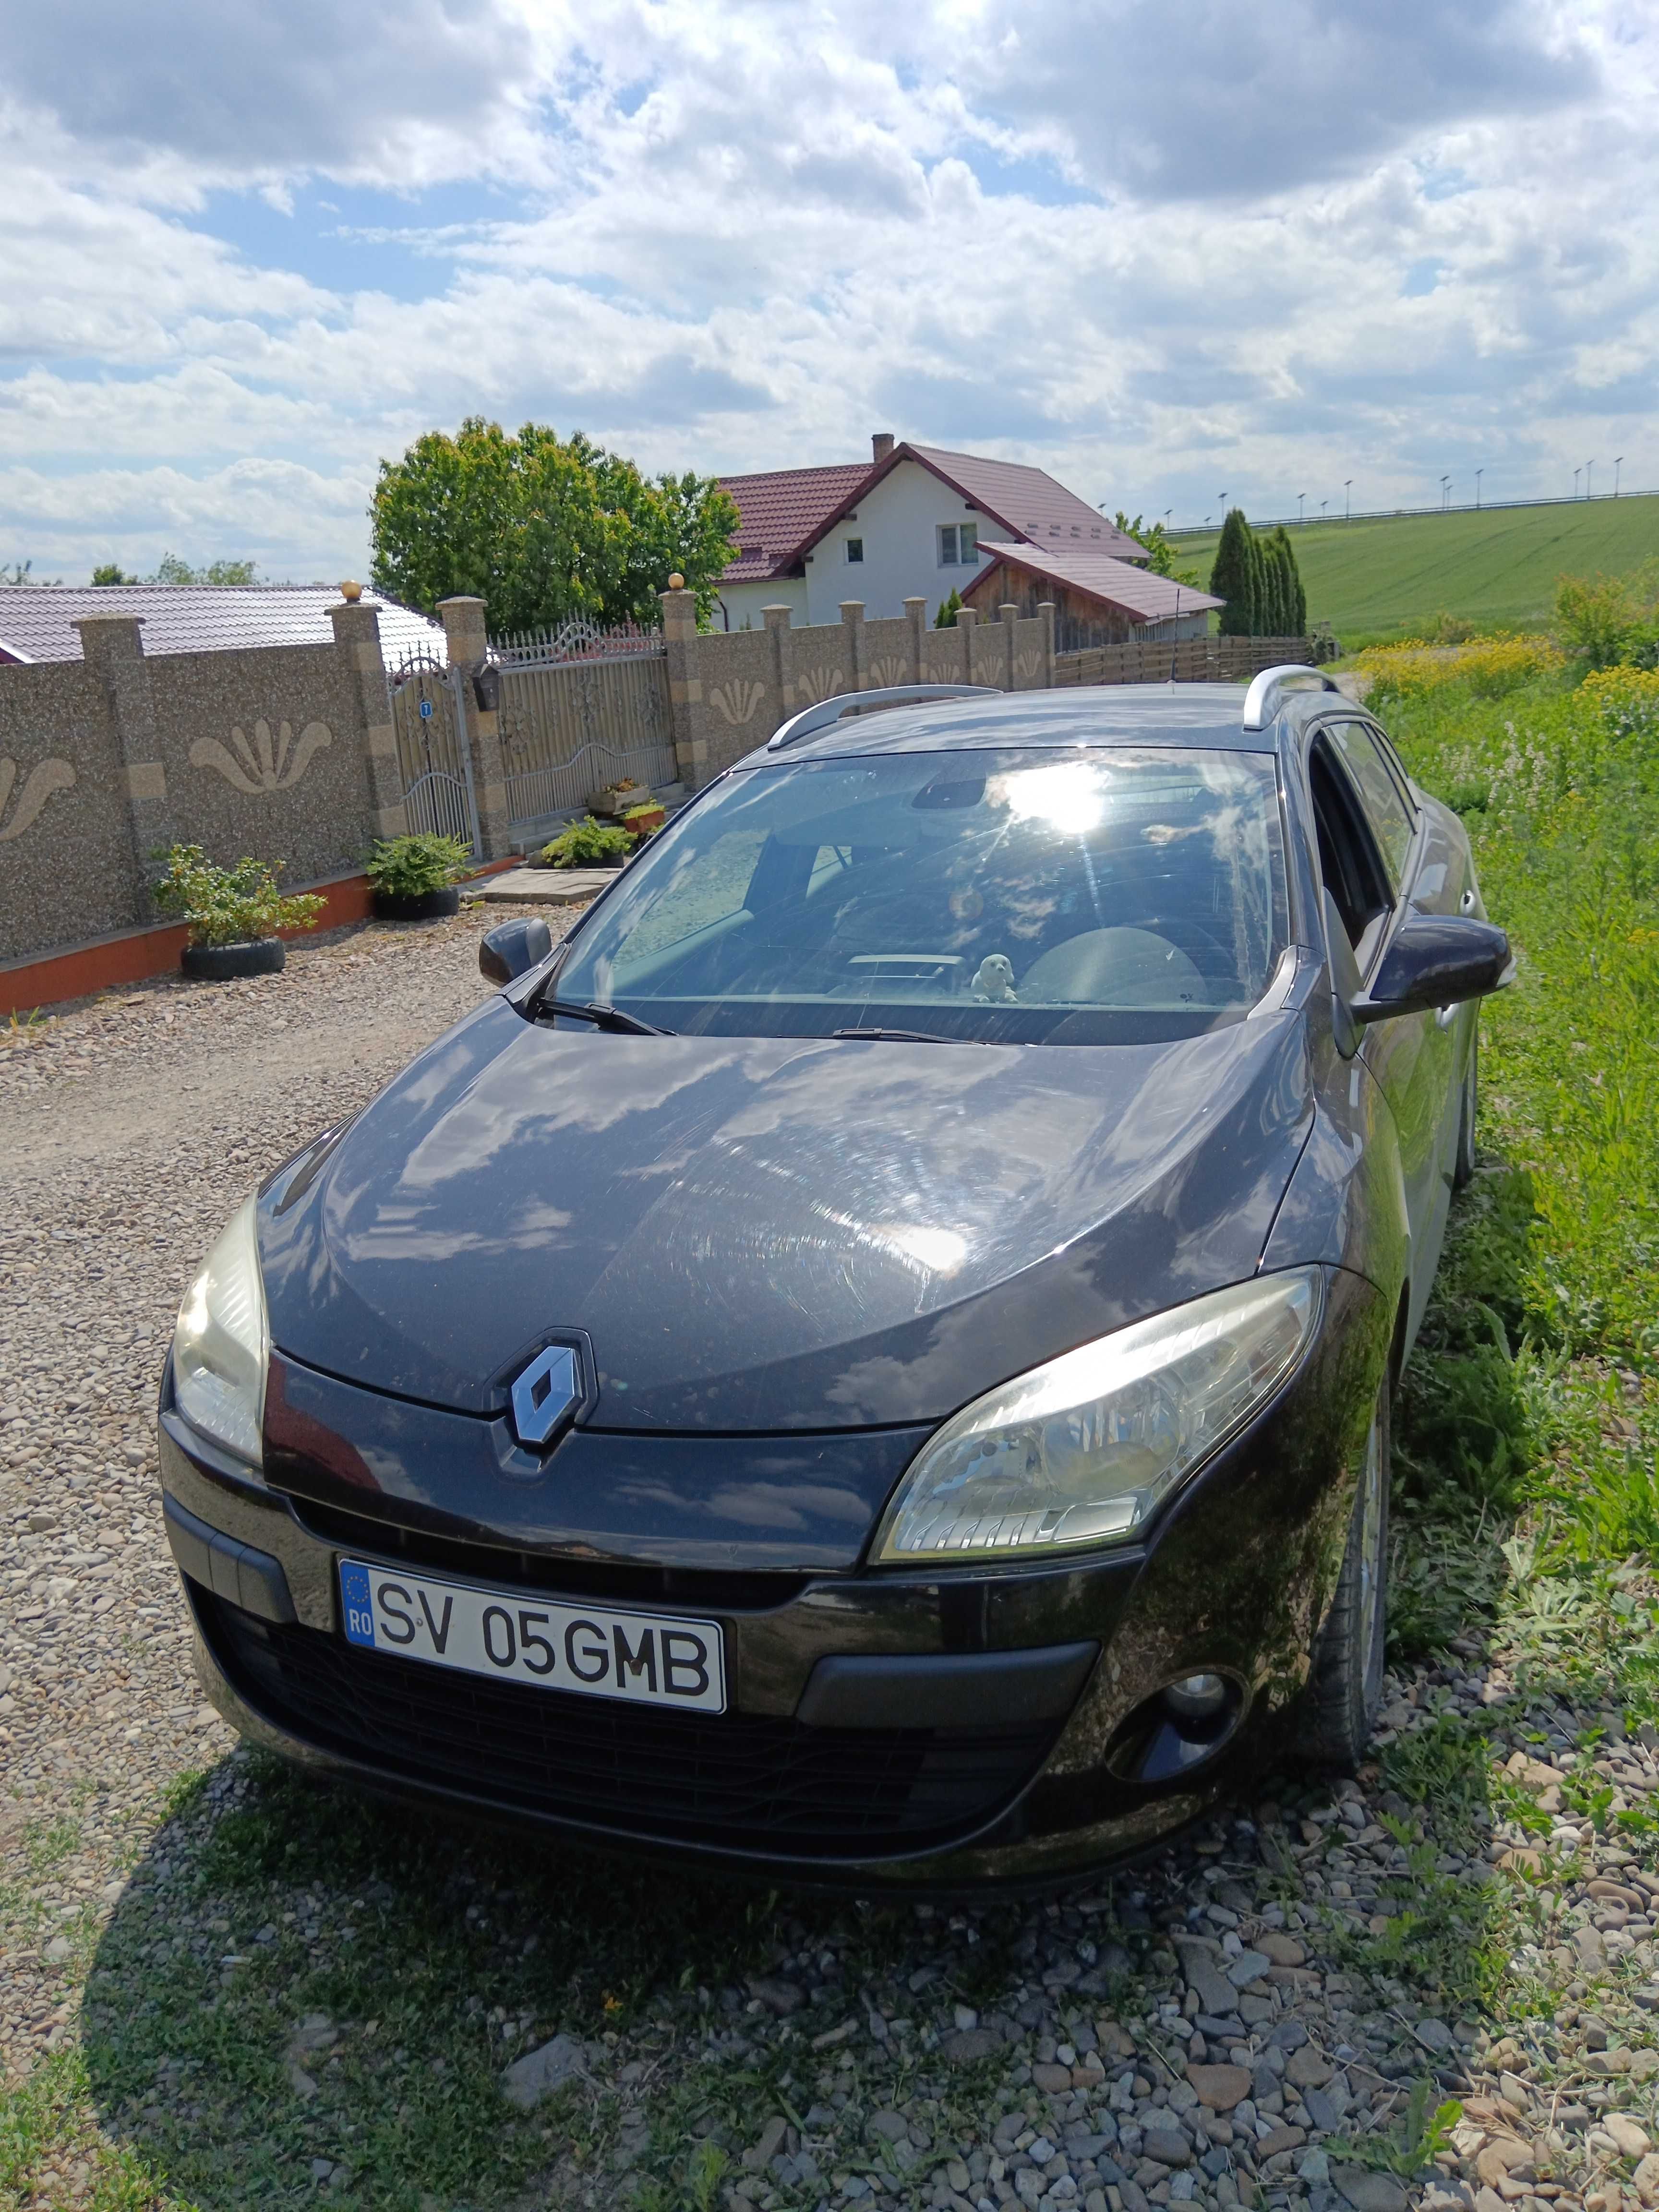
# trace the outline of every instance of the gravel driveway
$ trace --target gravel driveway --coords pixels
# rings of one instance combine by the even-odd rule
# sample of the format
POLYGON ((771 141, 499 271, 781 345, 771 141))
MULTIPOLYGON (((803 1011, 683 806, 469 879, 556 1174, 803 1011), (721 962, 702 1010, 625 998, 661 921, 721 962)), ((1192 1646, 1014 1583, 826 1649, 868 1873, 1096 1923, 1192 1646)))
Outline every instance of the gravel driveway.
POLYGON ((198 1693, 154 1480, 153 1396, 180 1288, 236 1202, 276 1161, 364 1098, 480 996, 475 915, 432 927, 362 929, 295 951, 284 976, 214 989, 167 979, 0 1036, 0 1853, 1 2207, 337 2202, 442 2212, 493 2204, 771 2208, 1030 2205, 1070 2212, 1145 2212, 1148 2203, 1399 2210, 1412 2192, 1488 2211, 1659 2189, 1646 2132, 1656 2060, 1644 2046, 1658 1883, 1583 1805, 1645 1802, 1656 1778, 1650 1747, 1530 1690, 1502 1653, 1452 1652, 1444 1667, 1392 1679, 1376 1765, 1334 1790, 1273 1783, 1144 1869, 1047 1901, 890 1907, 755 1891, 445 1824, 320 1790, 239 1748, 198 1693), (1527 2002, 1501 2040, 1482 2009, 1528 1949, 1527 2002))

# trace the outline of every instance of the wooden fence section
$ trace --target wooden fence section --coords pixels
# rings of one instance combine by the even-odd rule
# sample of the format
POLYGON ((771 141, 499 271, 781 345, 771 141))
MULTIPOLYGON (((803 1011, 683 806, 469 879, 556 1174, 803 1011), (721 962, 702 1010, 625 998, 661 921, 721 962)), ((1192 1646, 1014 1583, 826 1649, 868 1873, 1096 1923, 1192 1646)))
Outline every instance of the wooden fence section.
POLYGON ((1143 640, 1054 654, 1053 679, 1055 686, 1106 685, 1170 682, 1244 682, 1264 669, 1287 663, 1310 664, 1315 646, 1310 637, 1209 637, 1162 641, 1143 640))

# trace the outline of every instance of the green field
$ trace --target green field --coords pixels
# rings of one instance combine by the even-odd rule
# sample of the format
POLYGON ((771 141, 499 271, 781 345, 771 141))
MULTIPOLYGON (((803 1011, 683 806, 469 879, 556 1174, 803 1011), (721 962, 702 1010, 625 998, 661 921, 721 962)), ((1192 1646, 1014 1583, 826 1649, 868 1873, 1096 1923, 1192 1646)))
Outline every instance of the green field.
MULTIPOLYGON (((1442 611, 1492 626, 1525 627, 1542 620, 1552 605, 1556 579, 1564 573, 1626 573, 1659 551, 1659 495, 1547 506, 1310 524, 1290 531, 1307 592, 1310 621, 1328 623, 1345 645, 1423 633, 1442 611)), ((1178 562, 1206 582, 1219 532, 1179 533, 1173 541, 1178 562)))

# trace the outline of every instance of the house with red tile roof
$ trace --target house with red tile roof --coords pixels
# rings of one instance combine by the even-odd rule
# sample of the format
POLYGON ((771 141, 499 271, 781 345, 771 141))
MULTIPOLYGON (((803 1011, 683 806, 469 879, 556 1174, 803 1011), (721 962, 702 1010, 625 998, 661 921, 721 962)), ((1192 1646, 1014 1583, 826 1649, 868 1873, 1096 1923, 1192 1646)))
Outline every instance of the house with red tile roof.
POLYGON ((860 601, 870 618, 899 615, 908 597, 926 599, 929 620, 954 588, 963 595, 988 566, 982 542, 1014 542, 1110 557, 1121 564, 1146 562, 1145 550, 1040 468, 907 442, 882 433, 873 439, 871 462, 725 477, 720 483, 740 508, 737 556, 721 580, 716 620, 730 629, 761 627, 763 607, 787 604, 796 623, 837 621, 842 602, 860 601))
POLYGON ((1000 606, 1012 604, 1029 617, 1045 601, 1056 606, 1056 648, 1064 651, 1146 637, 1204 636, 1210 615, 1225 602, 1190 585, 1177 582, 1093 547, 1066 541, 1003 543, 981 540, 981 571, 962 595, 982 618, 994 618, 1000 606))

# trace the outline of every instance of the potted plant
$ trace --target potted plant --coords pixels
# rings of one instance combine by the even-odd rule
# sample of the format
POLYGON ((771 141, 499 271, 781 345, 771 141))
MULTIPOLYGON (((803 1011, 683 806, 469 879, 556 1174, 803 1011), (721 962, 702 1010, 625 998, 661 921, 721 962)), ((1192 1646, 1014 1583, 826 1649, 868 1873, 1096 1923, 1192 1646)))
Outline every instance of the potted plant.
POLYGON ((209 860, 198 845, 175 846, 165 854, 167 872, 154 887, 155 900, 162 911, 178 915, 186 925, 190 937, 181 954, 182 972, 201 980, 222 981, 280 972, 285 965, 285 948, 276 932, 314 928, 327 902, 314 893, 283 896, 275 880, 282 866, 244 856, 228 870, 209 860))
POLYGON ((611 785, 590 795, 589 806, 593 814, 614 817, 621 817, 629 805, 638 803, 645 794, 643 787, 631 777, 618 777, 611 785))
POLYGON ((422 921, 456 915, 459 902, 459 880, 468 872, 471 848, 460 839, 433 834, 412 834, 375 842, 364 867, 374 893, 374 910, 377 918, 398 921, 422 921))
POLYGON ((573 823, 541 849, 536 858, 536 865, 562 869, 582 867, 620 867, 635 842, 626 830, 618 825, 604 823, 591 817, 573 823))
POLYGON ((628 806, 622 816, 623 827, 638 842, 643 842, 664 825, 667 818, 665 807, 655 800, 628 806))

